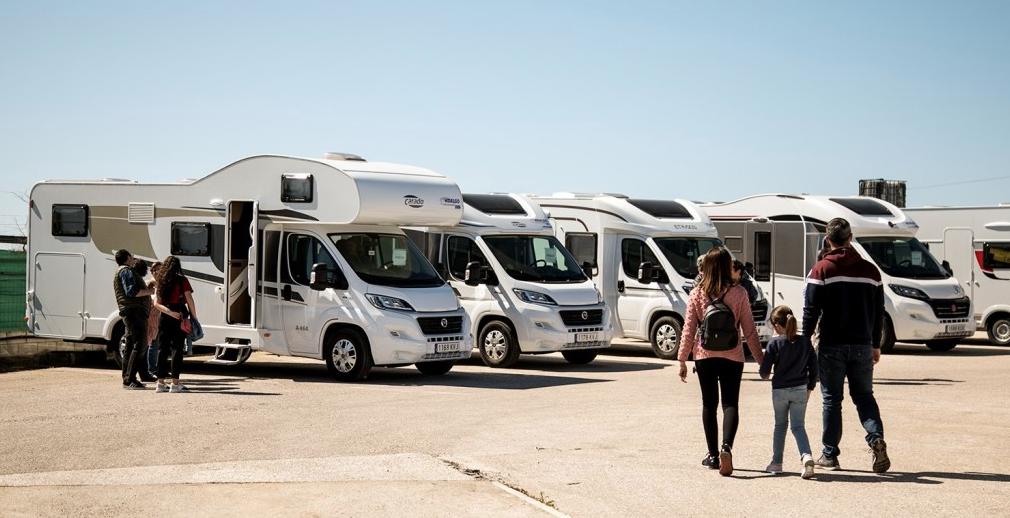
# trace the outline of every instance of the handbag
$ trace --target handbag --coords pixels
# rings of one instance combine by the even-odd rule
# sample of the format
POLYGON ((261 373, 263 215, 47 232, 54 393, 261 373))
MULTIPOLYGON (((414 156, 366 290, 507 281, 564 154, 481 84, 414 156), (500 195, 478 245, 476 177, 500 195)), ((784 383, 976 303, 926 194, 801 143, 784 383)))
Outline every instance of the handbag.
POLYGON ((191 319, 187 316, 180 319, 180 330, 187 336, 193 333, 193 325, 191 319))

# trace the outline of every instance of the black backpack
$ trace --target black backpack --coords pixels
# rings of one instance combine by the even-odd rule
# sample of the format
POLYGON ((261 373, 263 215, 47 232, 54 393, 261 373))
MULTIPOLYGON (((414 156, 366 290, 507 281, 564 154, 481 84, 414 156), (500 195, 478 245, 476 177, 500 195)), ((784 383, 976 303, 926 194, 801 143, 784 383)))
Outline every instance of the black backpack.
POLYGON ((721 297, 709 302, 700 325, 702 345, 704 349, 712 351, 725 351, 735 348, 738 343, 738 334, 737 321, 734 313, 723 301, 721 297))

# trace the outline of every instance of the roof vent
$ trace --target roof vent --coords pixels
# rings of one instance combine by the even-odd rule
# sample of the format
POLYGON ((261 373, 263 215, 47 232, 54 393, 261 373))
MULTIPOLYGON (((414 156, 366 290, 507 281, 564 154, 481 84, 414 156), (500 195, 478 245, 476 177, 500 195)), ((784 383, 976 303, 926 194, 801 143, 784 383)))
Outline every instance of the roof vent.
POLYGON ((357 155, 346 153, 328 152, 323 155, 323 159, 331 160, 354 161, 366 161, 365 159, 357 155))

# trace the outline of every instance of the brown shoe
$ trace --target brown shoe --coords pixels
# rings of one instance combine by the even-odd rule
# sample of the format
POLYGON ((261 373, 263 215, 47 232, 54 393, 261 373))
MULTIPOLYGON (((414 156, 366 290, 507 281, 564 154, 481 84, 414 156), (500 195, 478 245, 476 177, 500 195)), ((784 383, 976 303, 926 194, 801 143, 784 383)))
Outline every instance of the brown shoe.
POLYGON ((732 455, 728 448, 724 448, 719 456, 720 464, 719 471, 720 475, 725 476, 730 476, 733 472, 732 455))

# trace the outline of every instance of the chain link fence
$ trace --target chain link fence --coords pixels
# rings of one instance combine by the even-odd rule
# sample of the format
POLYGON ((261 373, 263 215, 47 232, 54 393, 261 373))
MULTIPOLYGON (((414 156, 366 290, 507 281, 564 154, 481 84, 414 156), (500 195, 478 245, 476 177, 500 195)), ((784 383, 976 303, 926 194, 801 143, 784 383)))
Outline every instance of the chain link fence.
POLYGON ((0 332, 9 332, 26 331, 26 326, 23 319, 25 314, 26 274, 26 253, 17 251, 0 250, 0 332))

